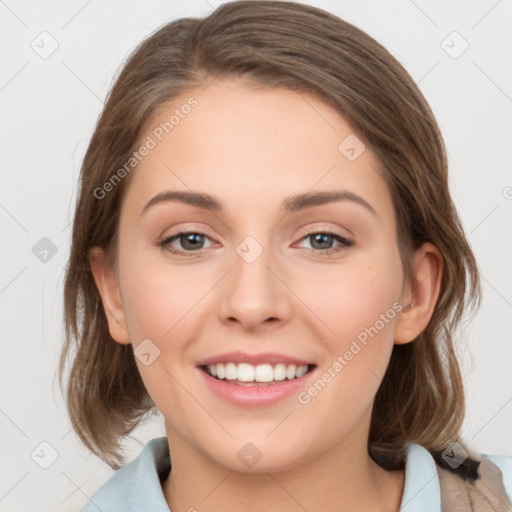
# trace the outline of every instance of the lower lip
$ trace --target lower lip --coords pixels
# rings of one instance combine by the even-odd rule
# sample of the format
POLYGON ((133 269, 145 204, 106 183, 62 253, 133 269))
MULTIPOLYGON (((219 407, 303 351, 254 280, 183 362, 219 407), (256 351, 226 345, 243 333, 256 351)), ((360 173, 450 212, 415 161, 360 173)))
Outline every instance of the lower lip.
POLYGON ((214 393, 234 404, 240 406, 260 406, 271 405, 297 392, 305 386, 305 381, 315 372, 316 367, 301 377, 290 380, 277 381, 276 383, 262 386, 256 385, 252 386, 248 386, 233 384, 227 381, 214 378, 198 367, 197 369, 206 383, 214 393))

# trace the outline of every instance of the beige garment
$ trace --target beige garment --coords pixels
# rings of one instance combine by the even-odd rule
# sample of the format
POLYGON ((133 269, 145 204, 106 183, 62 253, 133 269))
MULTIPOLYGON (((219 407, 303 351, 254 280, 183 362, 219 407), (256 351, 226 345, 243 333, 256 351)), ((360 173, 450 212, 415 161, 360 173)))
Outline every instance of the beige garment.
POLYGON ((436 466, 439 476, 441 495, 441 512, 512 512, 512 508, 503 483, 503 475, 500 469, 486 457, 472 453, 471 457, 481 462, 478 468, 479 479, 473 480, 465 480, 446 469, 436 466))

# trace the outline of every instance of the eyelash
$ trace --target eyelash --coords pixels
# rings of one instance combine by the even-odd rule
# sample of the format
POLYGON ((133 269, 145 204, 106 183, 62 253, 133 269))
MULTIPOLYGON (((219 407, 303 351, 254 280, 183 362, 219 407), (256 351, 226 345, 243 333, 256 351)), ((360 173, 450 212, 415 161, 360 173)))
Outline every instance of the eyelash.
MULTIPOLYGON (((317 234, 324 234, 330 236, 340 243, 341 245, 327 249, 309 249, 320 256, 327 256, 331 254, 340 252, 354 245, 354 242, 343 237, 334 232, 326 230, 313 230, 306 233, 300 240, 300 241, 317 234)), ((196 234, 209 238, 207 235, 198 231, 181 231, 159 241, 155 244, 164 249, 170 253, 184 258, 197 256, 201 255, 202 250, 194 251, 184 251, 166 247, 168 244, 184 235, 196 234)))

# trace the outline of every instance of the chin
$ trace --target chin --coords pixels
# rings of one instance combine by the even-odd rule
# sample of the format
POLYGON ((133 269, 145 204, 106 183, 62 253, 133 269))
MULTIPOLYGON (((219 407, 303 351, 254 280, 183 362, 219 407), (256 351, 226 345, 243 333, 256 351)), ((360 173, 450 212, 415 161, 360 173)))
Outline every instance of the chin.
POLYGON ((216 453, 212 453, 210 450, 206 451, 214 461, 229 470, 238 473, 253 474, 271 472, 273 473, 287 470, 296 466, 306 459, 306 454, 301 451, 302 443, 297 446, 283 446, 281 442, 275 443, 263 439, 261 442, 257 441, 234 441, 229 444, 230 449, 226 450, 227 445, 220 447, 216 453))

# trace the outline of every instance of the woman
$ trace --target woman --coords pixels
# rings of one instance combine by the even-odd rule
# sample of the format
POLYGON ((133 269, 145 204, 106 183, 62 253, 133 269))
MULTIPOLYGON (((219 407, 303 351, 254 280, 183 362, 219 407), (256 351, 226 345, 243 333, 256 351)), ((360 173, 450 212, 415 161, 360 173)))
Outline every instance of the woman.
POLYGON ((83 511, 148 510, 382 510, 510 510, 511 457, 479 456, 459 438, 464 414, 463 384, 453 345, 456 329, 465 312, 479 305, 480 289, 477 266, 449 193, 445 147, 430 108, 407 72, 382 46, 357 28, 324 11, 298 3, 246 1, 223 4, 205 19, 183 19, 167 24, 143 42, 126 63, 109 96, 84 159, 65 289, 67 340, 61 359, 61 376, 74 341, 77 348, 68 382, 68 405, 75 430, 90 449, 117 470, 123 463, 119 442, 156 407, 164 416, 167 437, 151 440, 136 460, 124 466, 91 499, 83 511))

